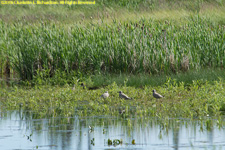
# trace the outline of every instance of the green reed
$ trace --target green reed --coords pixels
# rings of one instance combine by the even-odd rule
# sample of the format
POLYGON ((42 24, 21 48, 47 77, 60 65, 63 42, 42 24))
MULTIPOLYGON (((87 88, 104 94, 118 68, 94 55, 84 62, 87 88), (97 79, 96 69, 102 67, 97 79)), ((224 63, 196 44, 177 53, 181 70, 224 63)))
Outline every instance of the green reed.
POLYGON ((161 21, 152 19, 148 20, 143 19, 133 22, 121 22, 114 20, 114 24, 95 24, 91 23, 86 26, 81 26, 75 25, 67 27, 54 24, 41 23, 36 26, 20 24, 9 25, 2 22, 0 24, 1 33, 0 31, 1 43, 5 44, 4 56, 8 56, 12 65, 23 80, 32 80, 38 71, 48 70, 47 78, 54 76, 56 70, 60 70, 69 73, 73 71, 84 74, 107 73, 140 73, 161 74, 173 72, 186 71, 190 69, 198 69, 208 67, 216 68, 224 66, 225 58, 225 30, 224 26, 216 24, 205 18, 198 16, 188 17, 182 24, 172 20, 161 21))

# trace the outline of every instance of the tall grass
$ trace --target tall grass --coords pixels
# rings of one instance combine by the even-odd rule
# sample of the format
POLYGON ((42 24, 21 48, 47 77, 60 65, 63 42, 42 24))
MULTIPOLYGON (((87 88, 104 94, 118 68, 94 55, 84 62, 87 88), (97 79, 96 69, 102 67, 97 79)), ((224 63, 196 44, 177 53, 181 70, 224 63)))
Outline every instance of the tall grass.
POLYGON ((97 21, 97 22, 102 19, 106 22, 110 22, 114 19, 123 20, 123 21, 130 20, 136 20, 136 18, 140 18, 141 16, 150 17, 164 18, 166 17, 173 18, 180 17, 182 13, 179 12, 185 12, 185 15, 196 13, 203 15, 213 15, 212 19, 223 22, 224 23, 225 18, 224 12, 225 0, 181 0, 129 0, 96 0, 96 5, 22 5, 0 5, 0 19, 8 23, 20 22, 24 23, 29 22, 35 24, 41 21, 54 22, 58 23, 63 21, 63 24, 88 23, 90 20, 97 21), (171 15, 171 11, 178 11, 171 15))
POLYGON ((207 67, 211 67, 215 68, 224 66, 225 60, 225 30, 224 26, 212 22, 204 17, 197 16, 193 16, 186 19, 186 23, 180 24, 171 20, 162 21, 153 19, 147 20, 143 18, 139 21, 125 22, 121 22, 114 20, 114 23, 109 25, 105 24, 93 24, 91 23, 87 26, 82 26, 74 25, 70 27, 61 27, 54 24, 49 24, 41 23, 35 26, 20 24, 8 25, 2 22, 0 24, 0 36, 2 41, 7 44, 4 54, 10 57, 10 61, 22 79, 32 79, 38 70, 48 70, 49 76, 53 76, 56 70, 61 70, 68 73, 72 71, 80 72, 84 74, 95 73, 142 73, 157 74, 182 71, 186 71, 189 69, 198 69, 207 67))

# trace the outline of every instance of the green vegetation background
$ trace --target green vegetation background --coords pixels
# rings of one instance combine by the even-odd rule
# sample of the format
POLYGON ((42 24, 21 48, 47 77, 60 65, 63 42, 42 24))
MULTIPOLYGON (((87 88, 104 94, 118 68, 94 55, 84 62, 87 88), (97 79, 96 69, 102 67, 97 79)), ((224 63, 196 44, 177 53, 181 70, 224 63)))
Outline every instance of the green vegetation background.
POLYGON ((20 109, 35 112, 34 118, 57 116, 90 115, 99 115, 103 113, 110 115, 120 115, 121 110, 125 110, 124 118, 133 115, 164 117, 181 117, 218 116, 222 114, 225 107, 224 102, 224 89, 225 37, 225 1, 199 0, 180 1, 176 0, 119 0, 97 0, 95 5, 55 5, 51 6, 39 5, 0 5, 0 73, 2 77, 9 76, 19 78, 27 86, 21 87, 11 81, 12 87, 1 87, 0 94, 1 107, 7 109, 20 109), (119 89, 135 99, 132 101, 127 101, 117 98, 119 89), (159 100, 153 99, 151 90, 154 88, 165 96, 165 99, 159 100), (100 88, 95 90, 82 89, 79 82, 84 82, 87 86, 100 88), (111 97, 107 100, 98 98, 108 89, 111 97), (71 90, 74 83, 76 90, 71 90))
POLYGON ((113 73, 118 74, 124 73, 129 74, 165 74, 183 72, 190 70, 197 70, 203 68, 223 68, 225 60, 225 36, 224 27, 225 21, 224 1, 192 1, 180 1, 166 0, 162 1, 148 0, 123 0, 119 1, 111 0, 110 1, 98 0, 95 5, 6 5, 0 5, 0 54, 1 76, 9 70, 23 80, 32 80, 40 72, 45 72, 46 77, 51 77, 58 73, 57 71, 78 76, 113 73))

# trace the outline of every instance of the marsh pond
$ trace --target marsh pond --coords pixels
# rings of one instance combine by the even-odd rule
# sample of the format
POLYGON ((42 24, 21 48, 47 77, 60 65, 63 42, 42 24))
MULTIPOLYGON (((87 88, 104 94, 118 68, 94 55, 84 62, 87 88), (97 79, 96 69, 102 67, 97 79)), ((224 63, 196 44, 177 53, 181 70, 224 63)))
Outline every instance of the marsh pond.
POLYGON ((225 147, 225 131, 221 124, 217 124, 217 120, 212 118, 196 119, 173 119, 175 118, 161 120, 154 118, 134 118, 103 116, 82 117, 60 118, 62 117, 39 119, 32 119, 32 113, 30 112, 26 113, 18 111, 9 111, 5 112, 1 112, 0 125, 0 149, 9 150, 42 149, 40 150, 49 149, 81 150, 88 149, 104 150, 117 149, 130 149, 134 150, 145 149, 157 149, 172 150, 207 149, 211 150, 224 149, 225 147))
POLYGON ((0 5, 0 150, 31 150, 35 149, 44 150, 111 150, 115 149, 130 150, 225 150, 225 41, 225 0, 128 0, 96 0, 95 5, 85 5, 80 2, 89 0, 78 0, 78 5, 0 5))

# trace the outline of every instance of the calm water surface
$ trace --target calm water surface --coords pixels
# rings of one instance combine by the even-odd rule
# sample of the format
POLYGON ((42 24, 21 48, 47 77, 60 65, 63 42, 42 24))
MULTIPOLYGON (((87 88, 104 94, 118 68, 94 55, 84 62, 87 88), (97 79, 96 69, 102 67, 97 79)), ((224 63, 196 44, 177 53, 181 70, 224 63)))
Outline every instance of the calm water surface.
POLYGON ((79 117, 69 118, 32 119, 31 115, 27 115, 14 111, 5 113, 1 112, 0 125, 0 150, 23 150, 38 149, 45 150, 43 149, 64 150, 86 150, 90 149, 97 150, 126 149, 135 150, 149 149, 154 150, 179 150, 208 149, 210 150, 225 149, 225 130, 223 127, 219 128, 216 124, 216 120, 208 120, 208 124, 204 121, 192 121, 185 119, 171 119, 166 121, 147 118, 143 119, 133 118, 125 118, 121 117, 117 118, 100 116, 83 118, 79 117), (108 139, 112 140, 122 140, 123 143, 118 145, 108 145, 108 139), (132 144, 132 140, 136 144, 132 144))

